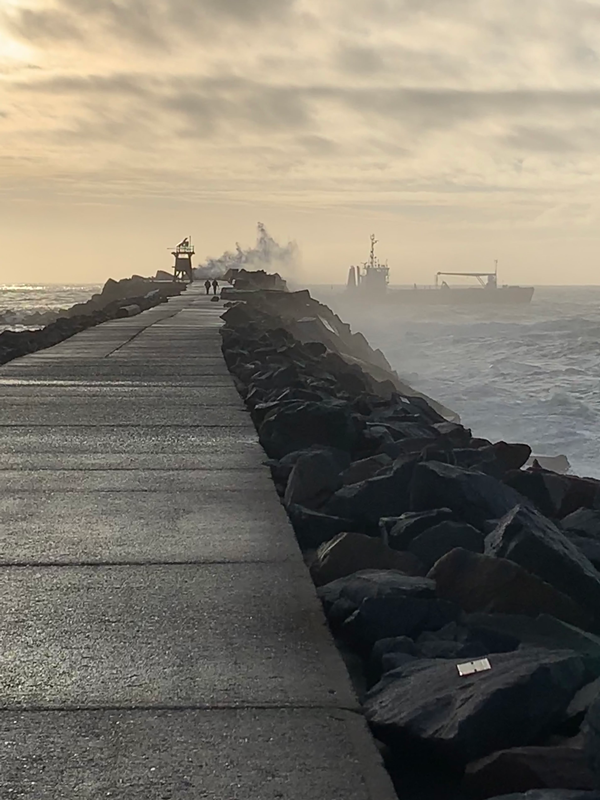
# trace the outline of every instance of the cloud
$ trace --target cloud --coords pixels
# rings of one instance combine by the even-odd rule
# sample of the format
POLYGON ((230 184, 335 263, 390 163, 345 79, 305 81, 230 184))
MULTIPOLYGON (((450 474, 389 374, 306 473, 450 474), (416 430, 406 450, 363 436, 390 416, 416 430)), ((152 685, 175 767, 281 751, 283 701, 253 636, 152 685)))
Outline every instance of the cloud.
POLYGON ((597 78, 600 3, 582 0, 549 0, 544 5, 513 0, 312 0, 35 0, 12 0, 12 10, 4 18, 3 36, 27 45, 26 59, 2 73, 3 143, 17 159, 0 168, 0 178, 17 175, 19 158, 43 185, 64 176, 82 191, 137 196, 141 191, 166 195, 171 191, 169 176, 195 175, 205 196, 244 198, 278 197, 284 203, 392 208, 428 196, 428 214, 447 221, 455 198, 461 195, 461 219, 476 202, 488 204, 476 214, 482 220, 500 212, 492 197, 509 207, 508 195, 538 192, 542 206, 552 192, 566 192, 585 204, 600 164, 600 145, 594 133, 600 120, 600 84, 597 78), (35 61, 40 70, 24 68, 35 61))
POLYGON ((71 16, 57 9, 35 9, 25 8, 20 10, 16 16, 10 20, 13 29, 19 36, 32 42, 54 41, 58 42, 82 38, 81 30, 71 16))
POLYGON ((21 38, 35 44, 84 40, 94 46, 109 36, 145 48, 176 49, 176 36, 184 36, 186 41, 196 36, 219 35, 223 28, 233 23, 245 27, 253 27, 260 24, 283 20, 293 6, 295 0, 59 0, 51 7, 18 7, 8 18, 13 32, 21 38))

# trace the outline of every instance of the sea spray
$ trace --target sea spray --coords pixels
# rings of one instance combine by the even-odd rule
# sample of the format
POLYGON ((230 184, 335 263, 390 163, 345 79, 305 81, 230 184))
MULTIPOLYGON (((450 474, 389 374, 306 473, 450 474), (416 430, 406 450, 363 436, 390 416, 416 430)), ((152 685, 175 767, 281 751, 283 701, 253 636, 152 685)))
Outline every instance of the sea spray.
POLYGON ((196 279, 221 278, 231 269, 262 270, 272 273, 276 272, 286 279, 297 279, 300 266, 300 252, 297 244, 293 240, 284 245, 277 242, 268 232, 263 223, 258 223, 256 245, 252 248, 244 249, 237 243, 235 252, 227 251, 217 258, 210 258, 194 272, 196 279))

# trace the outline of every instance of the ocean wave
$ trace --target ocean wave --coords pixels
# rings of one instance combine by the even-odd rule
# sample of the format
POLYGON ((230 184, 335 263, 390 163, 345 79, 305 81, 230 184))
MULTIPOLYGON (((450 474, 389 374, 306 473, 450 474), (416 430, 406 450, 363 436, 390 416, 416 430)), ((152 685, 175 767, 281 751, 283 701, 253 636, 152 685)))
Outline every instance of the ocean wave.
POLYGON ((47 306, 40 306, 38 307, 22 309, 0 309, 0 326, 7 327, 21 326, 24 327, 38 327, 49 323, 56 318, 60 310, 59 308, 47 306))

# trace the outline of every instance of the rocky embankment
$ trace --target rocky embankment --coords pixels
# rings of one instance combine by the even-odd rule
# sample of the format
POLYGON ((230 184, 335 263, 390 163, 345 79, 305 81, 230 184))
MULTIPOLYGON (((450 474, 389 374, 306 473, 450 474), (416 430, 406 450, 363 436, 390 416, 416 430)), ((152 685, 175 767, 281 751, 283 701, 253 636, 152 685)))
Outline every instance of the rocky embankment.
POLYGON ((45 312, 43 316, 35 315, 23 322, 34 327, 44 323, 44 328, 14 332, 8 330, 0 333, 0 365, 13 359, 54 345, 86 329, 110 320, 132 316, 166 301, 172 296, 179 295, 185 288, 184 284, 169 282, 157 282, 151 279, 135 276, 121 281, 108 280, 100 293, 93 295, 89 301, 76 304, 69 309, 62 309, 58 312, 45 312))
POLYGON ((322 601, 332 631, 348 663, 367 716, 402 798, 487 798, 509 795, 539 800, 599 800, 600 772, 600 521, 600 482, 525 467, 532 451, 527 445, 477 439, 447 410, 401 383, 383 356, 306 292, 246 292, 232 295, 222 331, 224 356, 256 425, 278 492, 287 510, 322 601))

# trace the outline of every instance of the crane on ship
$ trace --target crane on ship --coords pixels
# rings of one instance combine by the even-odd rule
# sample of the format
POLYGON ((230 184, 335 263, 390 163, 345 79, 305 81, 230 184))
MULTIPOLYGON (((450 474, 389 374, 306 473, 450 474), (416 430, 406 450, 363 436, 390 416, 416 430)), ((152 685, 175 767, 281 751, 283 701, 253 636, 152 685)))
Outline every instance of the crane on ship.
POLYGON ((483 288, 490 289, 497 289, 498 264, 498 260, 495 260, 495 268, 494 272, 452 272, 440 271, 435 274, 435 288, 449 288, 448 284, 444 281, 441 282, 441 287, 439 280, 441 276, 451 276, 472 277, 476 278, 483 288))

